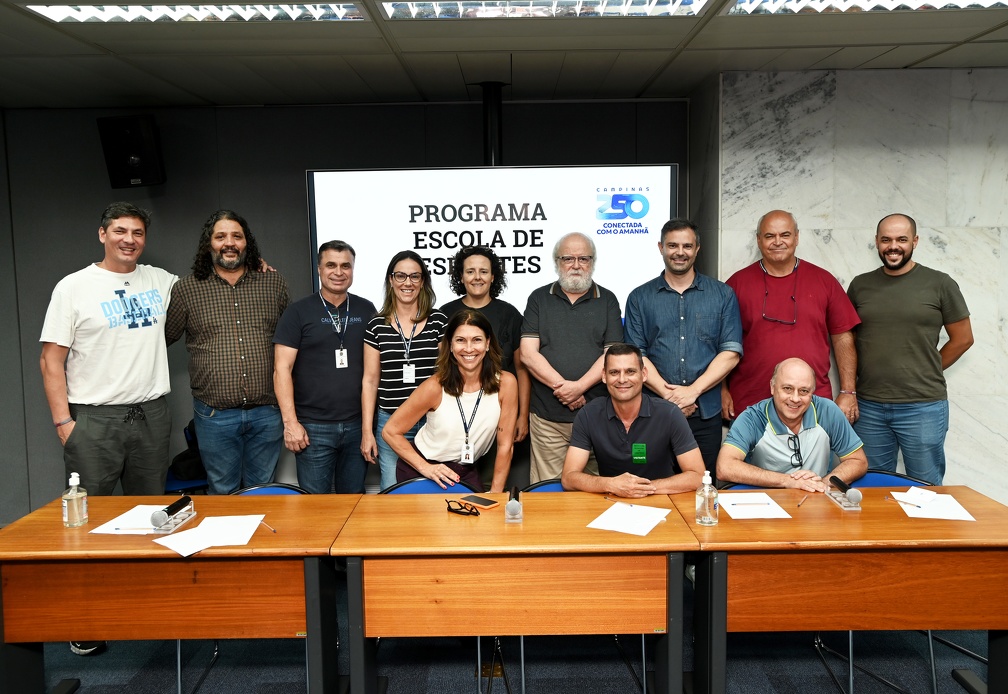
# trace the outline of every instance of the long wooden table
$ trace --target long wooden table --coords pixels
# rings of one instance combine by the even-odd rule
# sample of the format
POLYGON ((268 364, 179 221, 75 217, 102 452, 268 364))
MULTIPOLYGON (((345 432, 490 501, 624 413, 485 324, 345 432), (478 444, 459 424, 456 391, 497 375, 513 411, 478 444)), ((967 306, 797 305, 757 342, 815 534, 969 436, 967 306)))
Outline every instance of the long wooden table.
POLYGON ((330 547, 356 504, 360 495, 300 495, 296 496, 195 496, 196 517, 185 528, 193 527, 206 516, 263 514, 276 533, 260 526, 247 546, 208 548, 186 559, 152 541, 154 535, 98 535, 87 532, 138 504, 170 503, 175 497, 89 497, 89 524, 75 529, 63 528, 59 499, 0 530, 0 636, 0 692, 45 692, 42 641, 243 638, 307 638, 308 683, 311 693, 337 691, 337 659, 336 576, 330 547))
MULTIPOLYGON (((992 692, 1008 692, 1008 604, 1008 508, 967 487, 934 487, 937 492, 951 494, 973 515, 977 522, 909 518, 899 504, 883 499, 892 489, 863 488, 862 512, 844 512, 822 494, 810 494, 800 508, 796 506, 806 493, 795 490, 768 490, 768 494, 791 515, 791 519, 732 520, 722 509, 717 527, 690 526, 699 541, 703 559, 696 567, 696 653, 695 692, 725 693, 726 633, 804 630, 852 630, 987 629, 989 634, 988 688, 992 692)), ((683 518, 693 519, 695 505, 690 495, 671 497, 683 518)))
MULTIPOLYGON (((698 550, 698 542, 675 510, 646 537, 591 529, 585 527, 613 503, 599 495, 569 492, 523 494, 524 519, 522 524, 505 524, 503 507, 507 494, 490 495, 500 500, 502 505, 475 517, 447 513, 445 500, 459 495, 384 495, 363 497, 332 547, 332 554, 347 557, 351 686, 353 694, 372 694, 377 688, 374 637, 649 633, 664 635, 658 649, 656 686, 662 691, 679 692, 682 688, 682 552, 698 550)), ((671 508, 669 497, 661 496, 635 503, 671 508)))

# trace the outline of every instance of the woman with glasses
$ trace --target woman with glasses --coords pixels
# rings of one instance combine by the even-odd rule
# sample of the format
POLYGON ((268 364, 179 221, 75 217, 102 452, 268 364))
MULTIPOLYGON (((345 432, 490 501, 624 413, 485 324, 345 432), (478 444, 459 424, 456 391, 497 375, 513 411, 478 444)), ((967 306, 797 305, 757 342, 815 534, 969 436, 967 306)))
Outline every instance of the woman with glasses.
MULTIPOLYGON (((436 297, 430 282, 429 271, 419 255, 412 251, 403 251, 396 254, 389 263, 385 277, 384 298, 381 308, 365 329, 364 374, 362 388, 362 454, 369 463, 379 462, 381 473, 381 489, 394 485, 397 454, 383 441, 382 432, 393 413, 404 403, 418 386, 434 373, 440 343, 447 320, 444 314, 434 308, 436 297)), ((418 418, 413 427, 402 434, 411 441, 423 419, 418 418)))
POLYGON ((403 405, 389 419, 381 435, 398 456, 397 479, 401 481, 421 475, 447 488, 461 481, 477 489, 483 488, 474 462, 489 450, 495 441, 497 446, 490 492, 504 492, 511 463, 518 397, 517 381, 513 375, 501 369, 501 351, 488 319, 477 310, 463 309, 449 320, 439 351, 436 373, 421 384, 403 405), (407 438, 407 433, 426 418, 412 442, 407 438))

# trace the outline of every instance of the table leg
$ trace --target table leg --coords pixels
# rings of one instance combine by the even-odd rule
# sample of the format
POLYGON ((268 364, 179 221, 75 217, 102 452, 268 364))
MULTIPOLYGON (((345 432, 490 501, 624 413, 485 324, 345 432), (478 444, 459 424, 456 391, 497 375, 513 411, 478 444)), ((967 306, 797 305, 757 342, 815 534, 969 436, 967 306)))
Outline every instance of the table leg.
POLYGON ((985 685, 976 674, 967 669, 957 669, 952 671, 953 679, 961 685, 969 694, 986 694, 990 692, 1001 692, 1008 691, 1008 631, 1001 631, 993 630, 988 632, 988 681, 985 685))
POLYGON ((682 553, 672 553, 667 555, 667 613, 666 633, 657 640, 655 652, 655 687, 658 694, 677 694, 683 691, 683 678, 682 655, 684 618, 683 613, 683 585, 684 559, 682 553))
POLYGON ((338 690, 338 630, 336 573, 334 560, 327 557, 306 557, 304 563, 307 645, 306 643, 308 693, 335 694, 338 690))
POLYGON ((350 685, 352 694, 377 694, 378 688, 376 665, 376 646, 374 640, 365 638, 363 579, 363 557, 347 557, 347 568, 348 624, 349 628, 348 643, 350 662, 350 685))
POLYGON ((727 554, 723 552, 700 553, 696 567, 694 601, 694 690, 699 694, 724 694, 726 689, 727 575, 727 554))

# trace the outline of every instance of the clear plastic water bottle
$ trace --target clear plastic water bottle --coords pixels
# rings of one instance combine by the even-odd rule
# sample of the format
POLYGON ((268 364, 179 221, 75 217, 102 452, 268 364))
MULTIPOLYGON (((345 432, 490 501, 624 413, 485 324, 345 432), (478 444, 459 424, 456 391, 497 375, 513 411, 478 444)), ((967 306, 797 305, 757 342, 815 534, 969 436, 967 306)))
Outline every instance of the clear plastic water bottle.
POLYGON ((713 485, 709 470, 705 471, 703 477, 701 486, 697 489, 696 496, 696 521, 697 525, 710 526, 718 525, 718 489, 713 485))
POLYGON ((67 527, 78 527, 88 523, 87 492, 81 485, 78 472, 72 472, 69 479, 69 488, 62 494, 62 506, 63 524, 67 527))

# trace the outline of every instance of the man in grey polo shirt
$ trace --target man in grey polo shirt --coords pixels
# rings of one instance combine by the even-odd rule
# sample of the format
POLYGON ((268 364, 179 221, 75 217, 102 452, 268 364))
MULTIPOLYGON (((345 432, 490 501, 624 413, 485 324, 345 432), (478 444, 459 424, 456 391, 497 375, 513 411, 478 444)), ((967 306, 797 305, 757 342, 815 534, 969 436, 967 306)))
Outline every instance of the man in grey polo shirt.
POLYGON ((530 482, 558 478, 562 471, 575 413, 593 398, 605 395, 602 379, 602 356, 605 348, 623 340, 623 329, 618 301, 612 292, 595 284, 592 279, 596 258, 596 249, 591 239, 581 233, 572 233, 561 238, 554 247, 553 256, 558 278, 556 282, 534 290, 529 296, 521 336, 521 359, 533 377, 530 410, 531 455, 530 482))
POLYGON ((615 344, 605 353, 603 377, 609 396, 592 400, 577 413, 563 468, 562 482, 565 489, 608 493, 623 497, 638 498, 657 493, 666 494, 693 490, 700 486, 704 463, 699 449, 684 415, 678 407, 662 399, 642 395, 642 390, 648 375, 640 348, 629 344, 615 344), (584 473, 591 452, 598 460, 599 476, 584 473))
POLYGON ((736 419, 720 451, 717 463, 720 480, 765 487, 792 487, 812 492, 828 490, 827 476, 835 476, 849 484, 863 476, 868 466, 862 443, 838 406, 830 400, 814 395, 816 386, 815 375, 811 367, 801 359, 791 358, 778 363, 770 382, 771 397, 747 408, 736 419), (841 462, 830 472, 833 453, 841 462))

